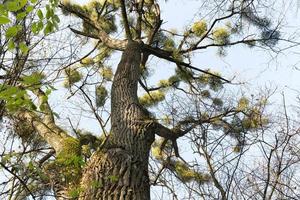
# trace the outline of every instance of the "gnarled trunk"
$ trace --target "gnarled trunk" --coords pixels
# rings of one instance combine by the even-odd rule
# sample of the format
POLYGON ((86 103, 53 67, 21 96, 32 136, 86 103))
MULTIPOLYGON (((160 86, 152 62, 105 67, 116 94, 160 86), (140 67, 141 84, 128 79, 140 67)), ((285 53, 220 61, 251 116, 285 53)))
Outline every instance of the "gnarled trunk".
POLYGON ((112 124, 111 133, 103 149, 93 155, 88 165, 83 173, 81 184, 82 191, 80 197, 81 200, 103 199, 122 200, 146 200, 150 199, 150 189, 148 173, 148 162, 150 147, 154 139, 154 134, 151 120, 149 120, 149 113, 138 103, 137 90, 137 86, 140 75, 141 45, 138 42, 130 41, 123 53, 122 58, 118 66, 114 79, 111 92, 111 122, 112 124))

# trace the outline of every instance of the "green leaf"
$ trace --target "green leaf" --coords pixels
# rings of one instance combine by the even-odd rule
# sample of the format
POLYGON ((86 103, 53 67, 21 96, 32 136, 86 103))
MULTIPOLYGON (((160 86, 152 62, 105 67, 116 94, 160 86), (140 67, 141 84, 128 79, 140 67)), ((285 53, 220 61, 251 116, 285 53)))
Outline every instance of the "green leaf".
POLYGON ((47 96, 51 94, 52 90, 51 89, 47 89, 45 92, 45 93, 47 96))
POLYGON ((12 21, 10 19, 4 16, 0 16, 0 25, 9 23, 12 21))
POLYGON ((12 96, 13 96, 18 92, 18 88, 14 87, 8 87, 6 88, 2 91, 0 93, 0 98, 6 100, 12 96))
POLYGON ((46 5, 46 9, 47 11, 51 9, 49 5, 46 5))
POLYGON ((22 13, 18 13, 16 17, 18 21, 19 20, 20 20, 26 17, 27 13, 28 12, 20 12, 22 13))
POLYGON ((13 11, 11 12, 17 11, 21 9, 27 4, 27 0, 16 0, 14 1, 9 1, 5 3, 6 7, 9 11, 13 11))
POLYGON ((13 40, 9 40, 8 45, 8 50, 13 50, 15 47, 14 41, 13 40))
POLYGON ((23 42, 21 44, 20 42, 19 48, 20 46, 20 50, 22 51, 22 53, 26 54, 29 50, 28 46, 23 42))
POLYGON ((52 32, 53 30, 53 25, 49 20, 44 30, 44 34, 46 35, 52 32))
POLYGON ((4 5, 2 4, 0 4, 0 13, 4 13, 2 14, 6 13, 6 10, 4 5))
POLYGON ((30 2, 34 4, 37 3, 37 0, 30 0, 30 2))
MULTIPOLYGON (((53 23, 53 27, 57 30, 58 30, 58 23, 54 21, 53 23)), ((52 29, 52 31, 53 31, 53 30, 52 29)))
POLYGON ((34 9, 34 7, 30 5, 26 7, 26 12, 29 13, 34 9))
POLYGON ((19 7, 17 1, 10 1, 5 3, 7 10, 11 11, 15 11, 19 10, 19 7))
POLYGON ((40 31, 44 28, 44 24, 41 20, 38 24, 38 30, 40 31))
POLYGON ((38 29, 38 23, 34 22, 31 27, 32 32, 35 34, 37 34, 39 32, 38 29))
POLYGON ((28 164, 28 169, 30 170, 34 170, 34 165, 32 161, 31 160, 28 164))
POLYGON ((39 9, 37 13, 38 16, 41 21, 44 17, 42 11, 39 9))
POLYGON ((60 20, 58 16, 56 15, 53 16, 53 21, 57 22, 58 24, 60 21, 60 20))
POLYGON ((46 7, 46 18, 49 19, 54 15, 54 12, 52 8, 48 5, 46 7))
POLYGON ((28 0, 19 0, 19 7, 20 9, 24 7, 27 3, 28 0))
POLYGON ((39 86, 41 83, 41 81, 43 77, 43 75, 38 73, 34 73, 29 76, 26 76, 22 77, 22 82, 23 84, 32 86, 33 85, 39 86))
POLYGON ((19 31, 19 27, 17 26, 11 26, 13 27, 9 27, 6 31, 6 36, 7 38, 11 38, 17 35, 18 31, 19 31))

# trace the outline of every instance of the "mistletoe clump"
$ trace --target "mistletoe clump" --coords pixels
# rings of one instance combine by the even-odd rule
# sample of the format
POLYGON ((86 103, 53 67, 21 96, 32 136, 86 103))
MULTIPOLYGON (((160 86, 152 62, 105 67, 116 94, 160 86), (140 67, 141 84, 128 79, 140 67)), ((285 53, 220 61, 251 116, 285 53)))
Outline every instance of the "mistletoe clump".
POLYGON ((192 27, 192 30, 195 35, 199 37, 203 36, 206 33, 207 29, 207 23, 205 21, 201 20, 202 21, 195 22, 192 27))

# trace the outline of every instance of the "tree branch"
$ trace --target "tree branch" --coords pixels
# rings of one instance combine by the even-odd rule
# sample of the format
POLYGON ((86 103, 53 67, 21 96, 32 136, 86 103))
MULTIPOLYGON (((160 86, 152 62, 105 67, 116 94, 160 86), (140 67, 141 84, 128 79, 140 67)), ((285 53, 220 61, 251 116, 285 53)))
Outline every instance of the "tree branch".
POLYGON ((15 173, 7 167, 1 162, 0 163, 1 167, 2 167, 12 175, 17 178, 24 187, 32 197, 34 200, 35 198, 35 197, 33 193, 31 191, 27 186, 25 182, 15 173))
POLYGON ((123 21, 126 34, 127 39, 131 41, 132 39, 132 37, 129 24, 128 20, 127 15, 126 9, 125 2, 124 0, 120 0, 121 6, 121 12, 123 21))
MULTIPOLYGON (((125 40, 114 39, 109 36, 100 26, 96 21, 94 21, 88 16, 82 13, 77 10, 73 9, 71 6, 67 6, 63 4, 60 4, 59 7, 75 15, 80 18, 84 21, 90 25, 98 31, 98 37, 104 44, 110 48, 123 51, 125 48, 127 44, 127 41, 125 40)), ((89 35, 85 33, 85 37, 89 35)), ((94 34, 93 37, 95 36, 94 34)))
POLYGON ((100 39, 99 36, 90 32, 89 33, 77 30, 71 27, 69 26, 71 25, 68 26, 71 31, 76 34, 87 37, 95 39, 100 39))
POLYGON ((217 78, 224 81, 224 82, 229 83, 230 83, 230 81, 222 77, 212 73, 208 72, 208 71, 197 68, 189 64, 178 60, 174 58, 172 58, 172 52, 165 51, 161 49, 157 48, 154 48, 149 45, 145 44, 143 44, 143 50, 151 54, 156 56, 157 57, 164 59, 177 64, 178 65, 183 66, 190 69, 204 73, 217 78))

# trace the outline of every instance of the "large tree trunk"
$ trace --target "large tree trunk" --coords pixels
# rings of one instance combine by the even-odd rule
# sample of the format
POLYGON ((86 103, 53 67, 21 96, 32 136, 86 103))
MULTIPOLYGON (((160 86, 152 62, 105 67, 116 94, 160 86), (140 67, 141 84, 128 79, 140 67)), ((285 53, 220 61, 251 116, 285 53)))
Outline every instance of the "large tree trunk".
POLYGON ((114 79, 111 92, 111 133, 104 147, 99 151, 93 155, 88 165, 84 170, 81 185, 82 191, 80 197, 81 200, 107 199, 116 200, 150 200, 150 189, 148 173, 148 163, 149 153, 151 145, 154 140, 154 135, 152 123, 149 119, 149 113, 139 104, 137 94, 137 85, 140 74, 141 46, 138 42, 130 41, 123 53, 122 58, 118 66, 114 79))

